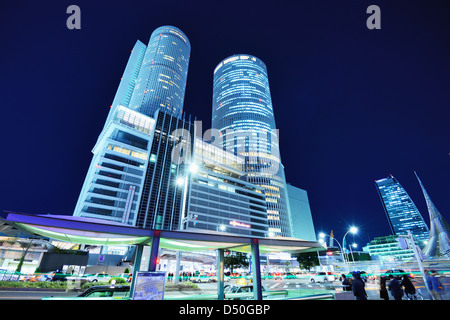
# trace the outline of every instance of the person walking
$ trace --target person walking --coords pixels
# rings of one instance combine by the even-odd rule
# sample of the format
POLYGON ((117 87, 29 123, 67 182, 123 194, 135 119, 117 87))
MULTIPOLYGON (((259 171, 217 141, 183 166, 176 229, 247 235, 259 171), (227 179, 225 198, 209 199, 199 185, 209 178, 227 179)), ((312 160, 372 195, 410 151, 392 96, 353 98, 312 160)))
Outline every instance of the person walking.
POLYGON ((353 275, 352 290, 355 297, 355 300, 367 300, 367 295, 365 289, 365 284, 363 280, 362 280, 359 272, 354 272, 353 275))
POLYGON ((389 277, 390 281, 388 286, 392 296, 393 296, 395 300, 402 300, 403 292, 403 291, 398 280, 392 275, 389 275, 389 277))
POLYGON ((409 278, 406 274, 404 274, 401 281, 400 286, 401 288, 404 287, 404 291, 407 297, 411 297, 411 299, 415 299, 415 296, 416 290, 414 286, 409 278))
POLYGON ((385 276, 381 276, 380 279, 380 298, 384 299, 385 300, 389 300, 389 296, 388 291, 386 285, 386 280, 387 280, 385 276))
POLYGON ((432 270, 430 275, 427 270, 426 274, 427 274, 426 278, 426 282, 429 289, 432 295, 434 300, 442 300, 442 295, 443 287, 437 276, 437 272, 433 270, 432 270))
POLYGON ((343 291, 352 291, 352 287, 350 282, 348 278, 347 278, 345 274, 342 274, 341 279, 342 279, 343 291))

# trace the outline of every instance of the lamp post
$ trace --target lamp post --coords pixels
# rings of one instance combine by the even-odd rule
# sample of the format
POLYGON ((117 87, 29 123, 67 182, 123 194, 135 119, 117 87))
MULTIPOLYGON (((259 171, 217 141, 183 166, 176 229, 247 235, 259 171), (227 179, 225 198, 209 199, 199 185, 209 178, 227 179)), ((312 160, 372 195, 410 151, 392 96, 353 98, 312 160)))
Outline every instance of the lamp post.
MULTIPOLYGON (((196 174, 198 170, 198 165, 194 163, 191 163, 186 174, 177 178, 176 181, 177 186, 184 186, 183 191, 183 199, 182 206, 181 210, 182 210, 180 219, 179 230, 185 230, 184 224, 188 222, 196 219, 197 215, 188 214, 186 217, 186 206, 187 194, 188 178, 190 174, 196 174)), ((179 284, 179 276, 181 259, 182 251, 177 249, 176 261, 176 265, 174 275, 174 284, 179 284)))
POLYGON ((353 253, 352 248, 352 247, 355 248, 358 246, 356 245, 358 244, 354 243, 350 246, 349 244, 350 251, 352 258, 353 263, 355 262, 353 253))
POLYGON ((345 238, 348 233, 356 234, 358 231, 359 230, 355 227, 353 226, 349 228, 349 229, 344 235, 342 243, 344 248, 346 247, 345 244, 345 238))
POLYGON ((343 249, 340 243, 335 238, 330 235, 322 233, 320 233, 319 236, 319 243, 321 242, 320 240, 324 241, 323 238, 328 237, 331 239, 335 240, 339 247, 340 248, 341 256, 343 260, 344 264, 348 272, 348 268, 349 270, 347 263, 343 254, 343 249))

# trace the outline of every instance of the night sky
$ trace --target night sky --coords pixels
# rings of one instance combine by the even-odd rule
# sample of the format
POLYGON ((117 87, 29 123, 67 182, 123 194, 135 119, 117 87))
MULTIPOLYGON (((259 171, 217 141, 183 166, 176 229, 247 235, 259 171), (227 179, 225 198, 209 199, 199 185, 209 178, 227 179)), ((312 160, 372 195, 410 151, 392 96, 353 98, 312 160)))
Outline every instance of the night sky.
POLYGON ((185 112, 203 121, 203 130, 209 129, 211 121, 213 69, 223 59, 235 53, 251 54, 263 60, 267 66, 276 124, 280 134, 281 155, 288 183, 307 190, 316 231, 334 232, 339 242, 351 224, 360 228, 354 239, 361 247, 376 236, 385 236, 391 233, 373 181, 393 174, 406 189, 429 224, 429 219, 423 195, 414 174, 415 169, 441 214, 450 222, 450 40, 449 1, 330 1, 114 1, 69 1, 2 1, 0 13, 1 49, 0 69, 1 79, 1 132, 2 140, 0 209, 39 214, 72 214, 92 157, 91 151, 102 128, 132 48, 138 39, 147 44, 152 31, 163 24, 177 26, 188 36, 192 46, 184 108, 185 112), (66 27, 67 7, 74 4, 81 8, 81 30, 70 30, 66 27), (366 8, 373 3, 381 8, 381 30, 368 30, 366 8))

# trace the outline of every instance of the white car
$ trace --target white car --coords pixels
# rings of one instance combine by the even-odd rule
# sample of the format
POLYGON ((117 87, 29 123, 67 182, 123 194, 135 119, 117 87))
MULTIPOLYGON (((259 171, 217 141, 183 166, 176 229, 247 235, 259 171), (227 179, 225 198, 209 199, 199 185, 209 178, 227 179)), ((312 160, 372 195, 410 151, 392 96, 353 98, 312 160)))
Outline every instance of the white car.
POLYGON ((311 276, 311 282, 331 282, 335 281, 335 279, 334 275, 330 274, 328 274, 325 272, 319 272, 316 274, 311 276))
POLYGON ((107 282, 113 277, 108 274, 96 274, 92 276, 87 276, 90 282, 107 282))

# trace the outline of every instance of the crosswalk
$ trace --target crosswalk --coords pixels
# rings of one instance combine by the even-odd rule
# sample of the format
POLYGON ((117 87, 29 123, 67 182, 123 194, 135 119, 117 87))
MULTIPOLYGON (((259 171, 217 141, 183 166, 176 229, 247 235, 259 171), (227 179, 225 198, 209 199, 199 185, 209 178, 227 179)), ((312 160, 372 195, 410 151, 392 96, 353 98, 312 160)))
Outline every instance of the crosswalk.
MULTIPOLYGON (((313 285, 310 284, 298 283, 282 282, 284 283, 279 282, 278 283, 264 284, 266 288, 270 289, 271 290, 292 289, 308 288, 312 288, 313 286, 313 285)), ((319 286, 323 286, 320 284, 315 284, 314 286, 316 287, 319 286)))

